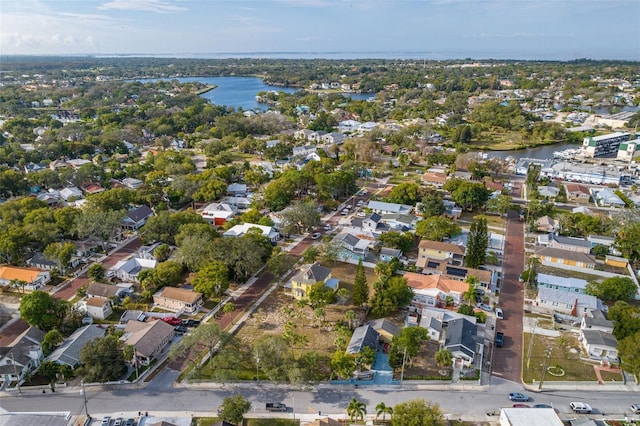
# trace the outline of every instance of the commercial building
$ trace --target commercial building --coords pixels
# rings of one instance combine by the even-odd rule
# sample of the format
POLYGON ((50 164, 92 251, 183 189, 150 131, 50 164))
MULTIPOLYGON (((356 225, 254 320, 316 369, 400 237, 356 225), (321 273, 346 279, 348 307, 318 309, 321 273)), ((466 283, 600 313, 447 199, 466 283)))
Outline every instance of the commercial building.
POLYGON ((617 153, 620 145, 623 142, 629 141, 631 133, 627 132, 616 132, 611 134, 597 136, 593 137, 589 136, 584 138, 582 149, 584 156, 592 158, 610 155, 617 153))

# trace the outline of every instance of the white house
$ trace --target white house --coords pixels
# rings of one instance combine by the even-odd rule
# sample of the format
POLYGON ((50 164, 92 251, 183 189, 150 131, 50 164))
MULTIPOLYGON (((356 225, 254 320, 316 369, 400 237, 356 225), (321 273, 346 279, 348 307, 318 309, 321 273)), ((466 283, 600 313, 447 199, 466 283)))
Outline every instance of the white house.
POLYGON ((293 150, 293 154, 292 152, 293 157, 306 157, 309 155, 317 152, 317 147, 313 145, 304 145, 306 146, 302 146, 294 147, 293 150))
POLYGON ((237 209, 235 206, 225 203, 218 203, 214 202, 206 206, 202 211, 201 216, 210 223, 219 226, 223 225, 229 220, 237 213, 237 209))
POLYGON ((107 272, 107 276, 115 276, 124 281, 130 281, 137 282, 138 273, 146 269, 154 269, 157 264, 156 260, 145 259, 134 257, 126 260, 122 260, 118 262, 107 272))
POLYGON ((399 214, 410 214, 414 208, 412 206, 378 201, 369 201, 367 207, 377 213, 384 214, 390 214, 394 213, 399 214))
POLYGON ((25 268, 6 265, 0 265, 0 286, 7 286, 14 282, 25 282, 24 289, 27 290, 32 291, 40 289, 46 285, 51 279, 51 275, 50 271, 36 268, 25 268))
POLYGON ((579 332, 582 338, 582 344, 591 359, 606 360, 616 362, 618 361, 617 340, 614 335, 598 330, 583 329, 579 332))
POLYGON ((536 305, 542 308, 545 308, 558 313, 575 316, 581 316, 595 310, 605 311, 606 309, 602 302, 597 297, 585 294, 564 291, 545 287, 540 287, 536 299, 536 305))
POLYGON ((248 233, 251 228, 257 228, 263 236, 267 237, 273 242, 277 242, 280 238, 280 234, 272 227, 249 223, 243 223, 245 224, 236 225, 224 232, 223 237, 240 237, 248 233))

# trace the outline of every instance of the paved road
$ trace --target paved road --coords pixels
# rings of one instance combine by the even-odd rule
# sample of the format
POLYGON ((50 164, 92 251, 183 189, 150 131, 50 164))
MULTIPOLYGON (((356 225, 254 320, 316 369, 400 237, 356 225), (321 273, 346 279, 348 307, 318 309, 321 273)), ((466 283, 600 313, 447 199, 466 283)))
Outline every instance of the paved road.
MULTIPOLYGON (((104 389, 100 387, 87 387, 88 409, 91 415, 114 414, 125 412, 147 411, 151 413, 174 411, 183 413, 187 411, 212 412, 220 405, 223 398, 235 394, 243 394, 253 403, 252 412, 264 412, 264 402, 281 401, 294 408, 296 413, 344 414, 349 400, 354 397, 366 403, 369 412, 375 412, 374 407, 380 402, 391 405, 417 398, 422 398, 439 404, 445 413, 450 413, 456 418, 479 421, 487 420, 486 412, 513 405, 506 397, 507 392, 522 391, 521 385, 495 378, 491 388, 464 391, 401 389, 395 387, 376 389, 323 385, 305 390, 294 390, 273 385, 250 383, 242 386, 226 385, 222 388, 182 389, 169 386, 140 388, 134 385, 112 386, 104 389)), ((570 413, 568 402, 575 400, 584 401, 592 405, 596 411, 623 416, 632 402, 637 404, 637 396, 629 392, 603 392, 576 391, 572 392, 547 392, 539 394, 527 393, 535 400, 530 403, 553 404, 563 416, 570 413)), ((83 399, 77 387, 43 395, 40 391, 23 391, 22 395, 13 394, 0 398, 0 406, 11 411, 69 411, 75 414, 83 413, 83 399)), ((165 383, 170 382, 176 373, 167 370, 165 383)))
POLYGON ((504 346, 500 348, 494 348, 493 363, 493 374, 514 382, 521 382, 522 372, 523 326, 523 315, 524 293, 523 284, 519 282, 518 278, 524 267, 524 225, 518 219, 518 212, 509 212, 507 227, 507 236, 505 249, 503 275, 499 298, 499 303, 503 310, 505 319, 497 321, 497 330, 504 333, 504 346))
MULTIPOLYGON (((138 237, 135 237, 134 239, 108 256, 102 263, 105 269, 106 270, 114 266, 119 261, 124 259, 137 252, 137 250, 143 245, 138 237)), ((91 281, 85 273, 80 276, 68 282, 64 288, 53 294, 53 297, 58 299, 69 300, 75 297, 77 290, 81 287, 90 283, 91 281)))

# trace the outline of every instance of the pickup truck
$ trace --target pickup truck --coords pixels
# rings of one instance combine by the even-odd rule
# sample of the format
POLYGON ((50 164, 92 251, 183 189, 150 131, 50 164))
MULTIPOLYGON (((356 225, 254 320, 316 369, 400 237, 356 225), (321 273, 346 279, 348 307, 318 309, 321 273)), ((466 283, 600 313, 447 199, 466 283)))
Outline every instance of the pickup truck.
POLYGON ((504 336, 503 332, 496 332, 495 339, 495 346, 498 347, 502 347, 504 343, 504 336))
POLYGON ((285 412, 287 411, 287 407, 285 404, 281 403, 266 403, 266 410, 272 412, 285 412))

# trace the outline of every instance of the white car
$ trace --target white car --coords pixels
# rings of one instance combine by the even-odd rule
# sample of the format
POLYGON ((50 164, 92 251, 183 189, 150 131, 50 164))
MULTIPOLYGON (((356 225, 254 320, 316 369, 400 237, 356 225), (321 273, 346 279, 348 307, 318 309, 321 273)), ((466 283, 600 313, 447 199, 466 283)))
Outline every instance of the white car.
POLYGON ((331 225, 329 224, 325 224, 324 226, 324 230, 328 231, 331 230, 331 225))
POLYGON ((315 239, 319 239, 322 235, 322 234, 318 232, 311 235, 312 239, 317 240, 315 239))
POLYGON ((496 307, 495 312, 497 319, 504 319, 504 314, 502 309, 501 308, 497 308, 496 307))
POLYGON ((570 406, 572 410, 576 413, 584 413, 588 414, 592 412, 592 407, 589 405, 585 403, 581 402, 570 402, 570 406))

